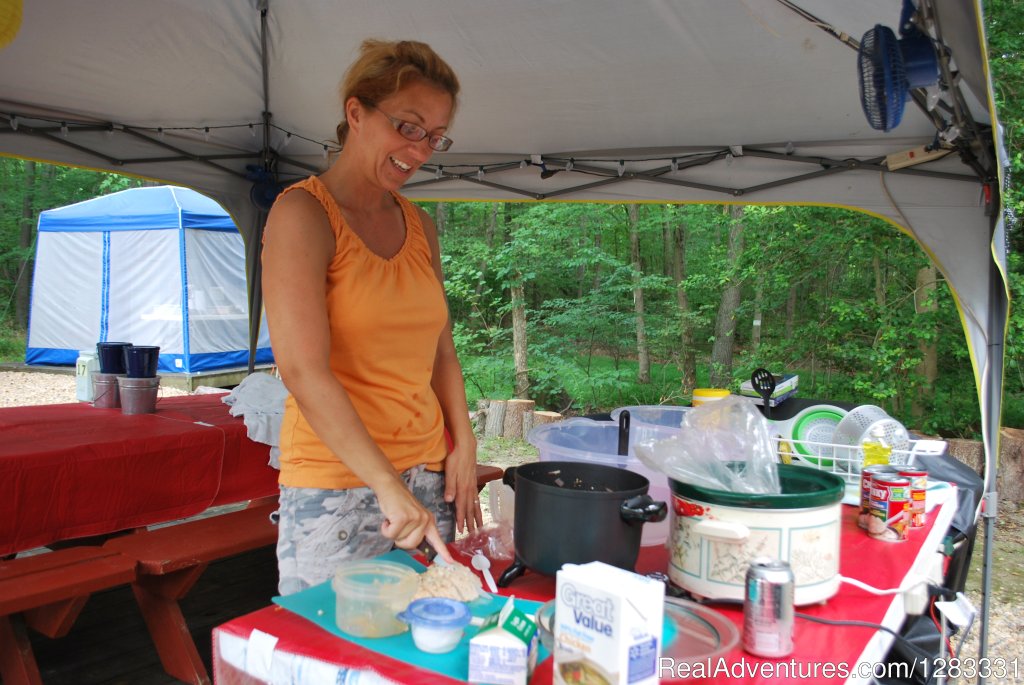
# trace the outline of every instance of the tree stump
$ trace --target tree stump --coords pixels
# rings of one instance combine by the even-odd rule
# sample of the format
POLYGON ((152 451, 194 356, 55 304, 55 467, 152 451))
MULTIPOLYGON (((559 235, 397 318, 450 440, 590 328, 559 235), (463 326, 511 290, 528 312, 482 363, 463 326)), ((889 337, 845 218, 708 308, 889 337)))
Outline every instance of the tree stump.
POLYGON ((536 405, 535 401, 526 399, 512 399, 507 402, 504 415, 502 435, 507 438, 524 439, 525 435, 524 430, 524 415, 528 413, 532 415, 536 405))
POLYGON ((490 400, 488 406, 484 433, 485 437, 501 437, 504 429, 504 420, 507 402, 504 400, 490 400))
POLYGON ((1017 502, 1024 501, 1024 430, 1013 428, 1002 428, 1000 434, 1000 449, 997 485, 1000 499, 1017 502))
POLYGON ((563 416, 559 412, 545 411, 533 411, 533 425, 536 426, 551 423, 562 420, 563 416))
POLYGON ((477 410, 469 413, 474 434, 478 437, 483 437, 485 433, 487 414, 488 414, 489 400, 483 399, 477 399, 477 410))

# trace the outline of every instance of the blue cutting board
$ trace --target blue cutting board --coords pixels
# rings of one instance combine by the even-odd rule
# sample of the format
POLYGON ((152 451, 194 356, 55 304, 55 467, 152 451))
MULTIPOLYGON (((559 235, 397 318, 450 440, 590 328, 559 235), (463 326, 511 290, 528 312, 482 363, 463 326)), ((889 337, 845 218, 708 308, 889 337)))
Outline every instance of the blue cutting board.
MULTIPOLYGON (((416 649, 409 631, 398 635, 384 638, 361 638, 349 635, 337 628, 335 595, 329 581, 294 594, 272 598, 274 603, 312 622, 336 636, 386 656, 450 677, 465 681, 468 677, 469 639, 479 631, 477 626, 467 626, 464 636, 454 650, 445 654, 429 654, 416 649)), ((482 598, 469 604, 473 616, 487 616, 501 610, 508 598, 501 596, 488 594, 489 600, 482 598)), ((420 573, 426 568, 402 550, 394 550, 376 558, 406 565, 420 573)), ((534 616, 542 603, 528 600, 515 599, 515 605, 527 615, 534 616)), ((538 664, 547 657, 547 651, 538 643, 538 664)))

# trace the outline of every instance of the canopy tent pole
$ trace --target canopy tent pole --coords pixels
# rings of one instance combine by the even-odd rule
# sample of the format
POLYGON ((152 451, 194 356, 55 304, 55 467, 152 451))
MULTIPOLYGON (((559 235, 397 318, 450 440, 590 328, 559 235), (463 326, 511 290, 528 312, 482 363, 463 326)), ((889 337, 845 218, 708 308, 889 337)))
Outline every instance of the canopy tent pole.
MULTIPOLYGON (((991 602, 993 550, 996 518, 998 514, 997 476, 998 472, 1001 411, 1004 365, 1004 340, 1008 323, 1008 297, 1004 278, 997 265, 1005 263, 1005 226, 1003 220, 996 215, 992 245, 994 258, 989 268, 989 316, 986 322, 987 334, 987 363, 982 375, 983 424, 982 428, 985 457, 985 491, 982 502, 983 535, 984 545, 982 576, 982 600, 979 635, 979 660, 986 659, 988 651, 989 610, 991 602)), ((983 685, 985 678, 979 676, 978 684, 983 685)))
MULTIPOLYGON (((256 215, 255 224, 246 245, 246 258, 248 281, 249 323, 249 352, 247 374, 254 373, 262 315, 261 255, 262 241, 267 215, 266 211, 259 211, 256 215)), ((263 99, 263 143, 261 153, 261 160, 264 170, 270 170, 271 164, 270 128, 271 114, 269 108, 269 75, 267 41, 267 32, 269 0, 259 0, 257 8, 260 13, 260 41, 263 99)))

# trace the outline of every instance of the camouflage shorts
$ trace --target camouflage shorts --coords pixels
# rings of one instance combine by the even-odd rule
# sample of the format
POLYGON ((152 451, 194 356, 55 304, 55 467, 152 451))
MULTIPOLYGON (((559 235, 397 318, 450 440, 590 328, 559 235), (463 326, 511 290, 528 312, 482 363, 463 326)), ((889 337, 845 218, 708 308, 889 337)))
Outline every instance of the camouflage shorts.
MULTIPOLYGON (((383 536, 380 529, 384 519, 374 492, 367 487, 338 490, 281 486, 277 551, 279 574, 279 591, 281 595, 292 594, 332 578, 339 561, 368 558, 387 552, 393 548, 393 541, 383 536)), ((433 514, 442 538, 454 540, 454 515, 452 505, 444 501, 444 474, 425 470, 425 466, 417 466, 402 473, 402 477, 418 500, 433 514)))

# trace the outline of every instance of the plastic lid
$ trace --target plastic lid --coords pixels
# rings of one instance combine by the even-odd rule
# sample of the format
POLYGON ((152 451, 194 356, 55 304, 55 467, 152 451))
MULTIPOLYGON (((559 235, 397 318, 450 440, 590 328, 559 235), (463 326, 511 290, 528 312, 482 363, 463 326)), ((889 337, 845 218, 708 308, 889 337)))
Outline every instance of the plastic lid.
POLYGON ((416 600, 409 604, 406 610, 397 615, 399 619, 411 625, 420 625, 437 628, 462 628, 469 624, 472 618, 470 610, 465 603, 446 598, 429 597, 416 600))
POLYGON ((669 658, 674 667, 670 675, 662 674, 662 680, 673 680, 687 670, 678 668, 683 664, 694 664, 714 660, 732 650, 739 643, 740 633, 735 624, 723 614, 709 607, 678 598, 666 597, 664 607, 664 623, 662 656, 669 658))
POLYGON ((842 501, 845 491, 845 483, 842 478, 832 473, 802 466, 776 464, 782 490, 781 494, 754 494, 713 489, 669 479, 671 489, 676 495, 713 505, 761 509, 793 509, 826 506, 842 501))

